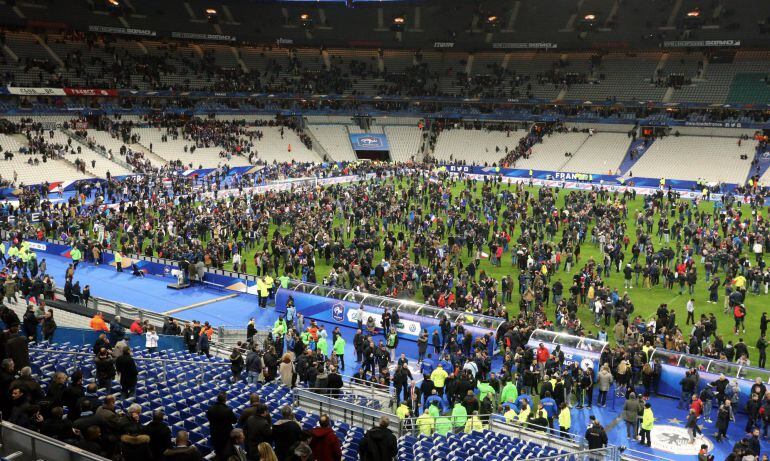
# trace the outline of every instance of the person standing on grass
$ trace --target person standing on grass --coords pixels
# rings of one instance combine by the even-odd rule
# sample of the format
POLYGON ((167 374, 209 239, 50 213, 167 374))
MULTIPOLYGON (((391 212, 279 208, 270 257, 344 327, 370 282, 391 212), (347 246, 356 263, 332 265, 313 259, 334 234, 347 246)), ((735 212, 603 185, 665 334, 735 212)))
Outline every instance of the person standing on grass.
POLYGON ((687 303, 686 308, 687 312, 686 325, 690 325, 690 323, 695 324, 694 316, 695 308, 694 302, 695 302, 694 298, 691 298, 687 303))

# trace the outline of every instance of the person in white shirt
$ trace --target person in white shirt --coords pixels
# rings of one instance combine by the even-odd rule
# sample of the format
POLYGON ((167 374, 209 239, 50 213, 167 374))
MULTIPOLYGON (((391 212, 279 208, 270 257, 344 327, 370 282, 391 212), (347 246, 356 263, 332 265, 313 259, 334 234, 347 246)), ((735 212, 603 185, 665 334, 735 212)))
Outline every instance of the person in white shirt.
POLYGON ((147 349, 151 354, 157 351, 159 336, 156 332, 154 325, 150 325, 147 330, 145 334, 146 344, 145 344, 147 349))
POLYGON ((694 303, 694 299, 690 299, 687 303, 686 307, 687 313, 686 325, 689 325, 690 323, 695 324, 694 317, 694 309, 695 311, 694 303))

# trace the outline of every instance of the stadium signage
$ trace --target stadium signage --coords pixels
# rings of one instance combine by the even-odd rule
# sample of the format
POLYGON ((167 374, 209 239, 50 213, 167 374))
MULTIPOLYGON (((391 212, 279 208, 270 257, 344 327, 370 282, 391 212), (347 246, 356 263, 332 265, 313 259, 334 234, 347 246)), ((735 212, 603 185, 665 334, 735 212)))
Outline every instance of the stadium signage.
POLYGON ((492 43, 492 48, 495 49, 556 49, 558 45, 556 43, 548 42, 525 42, 521 43, 501 42, 492 43))
POLYGON ((281 45, 290 45, 294 44, 294 40, 290 38, 277 38, 276 40, 276 44, 280 46, 281 45))
POLYGON ((89 25, 88 29, 90 32, 105 33, 109 34, 132 35, 138 36, 153 37, 157 36, 157 32, 151 30, 143 29, 127 28, 106 26, 94 25, 89 25))
POLYGON ((434 42, 434 48, 454 48, 455 44, 454 42, 434 42))
POLYGON ((591 174, 583 173, 555 172, 553 176, 555 180, 580 181, 591 181, 593 178, 591 174))
POLYGON ((706 436, 699 437, 694 444, 690 444, 690 438, 687 430, 684 426, 661 425, 655 424, 650 435, 653 449, 661 450, 672 454, 690 456, 697 456, 699 452, 701 444, 705 444, 709 453, 714 447, 713 442, 706 436))
POLYGON ((38 96, 62 96, 66 95, 64 89, 58 88, 46 88, 24 87, 10 87, 10 86, 6 88, 10 94, 15 95, 38 96))
POLYGON ((741 47, 741 40, 689 40, 687 41, 663 41, 663 48, 679 48, 702 47, 741 47))
POLYGON ((171 35, 173 38, 188 39, 199 40, 222 41, 235 41, 236 39, 234 36, 217 34, 203 34, 199 33, 177 32, 172 32, 171 35))
POLYGON ((69 96, 107 96, 114 97, 118 95, 117 90, 113 89, 100 89, 78 88, 64 88, 64 92, 69 96))
POLYGON ((697 122, 685 121, 684 126, 698 127, 702 127, 729 128, 742 128, 742 124, 739 122, 697 122))

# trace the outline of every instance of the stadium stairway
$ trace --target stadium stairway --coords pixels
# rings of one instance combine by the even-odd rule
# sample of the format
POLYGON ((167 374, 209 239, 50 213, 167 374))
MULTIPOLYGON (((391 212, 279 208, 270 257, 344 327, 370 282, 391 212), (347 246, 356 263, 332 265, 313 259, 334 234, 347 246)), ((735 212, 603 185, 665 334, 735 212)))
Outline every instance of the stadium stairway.
MULTIPOLYGON (((764 177, 768 170, 770 170, 770 146, 766 146, 763 148, 757 143, 754 160, 758 161, 756 165, 750 169, 747 175, 746 182, 750 180, 752 176, 757 175, 764 183, 764 177)), ((745 141, 749 143, 753 141, 745 141)))
POLYGON ((654 140, 650 141, 645 148, 643 139, 637 139, 631 143, 619 168, 619 174, 624 177, 629 172, 636 163, 653 144, 654 140), (633 160, 630 158, 630 153, 635 150, 635 155, 633 160))

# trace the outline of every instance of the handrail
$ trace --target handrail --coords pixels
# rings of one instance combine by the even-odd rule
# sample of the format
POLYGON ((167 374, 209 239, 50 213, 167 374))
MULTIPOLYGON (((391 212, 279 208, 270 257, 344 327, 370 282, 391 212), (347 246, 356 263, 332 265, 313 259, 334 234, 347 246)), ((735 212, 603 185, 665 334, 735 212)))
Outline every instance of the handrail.
MULTIPOLYGON (((157 362, 166 363, 174 363, 199 365, 230 366, 228 362, 201 360, 201 361, 177 359, 170 359, 156 358, 132 356, 134 360, 139 361, 157 362)), ((82 352, 50 349, 30 348, 29 352, 53 353, 69 355, 82 356, 93 358, 96 356, 90 353, 82 352)))
POLYGON ((330 417, 342 420, 352 425, 357 425, 361 427, 369 427, 377 425, 382 417, 387 417, 390 421, 390 427, 394 433, 398 433, 400 424, 398 418, 395 414, 388 412, 374 409, 341 400, 332 396, 318 394, 310 390, 302 388, 295 388, 292 392, 295 406, 300 407, 318 414, 329 414, 330 417))
POLYGON ((490 420, 490 430, 515 436, 522 439, 535 441, 539 443, 545 443, 551 446, 559 446, 566 450, 571 450, 583 448, 589 446, 586 440, 582 435, 571 433, 567 433, 565 438, 555 429, 527 422, 525 423, 518 421, 512 422, 507 422, 501 414, 495 414, 490 420), (549 437, 549 432, 553 435, 559 435, 556 437, 549 437), (537 430, 532 431, 533 428, 537 430))
POLYGON ((31 454, 31 459, 54 459, 58 461, 109 461, 108 459, 89 452, 80 448, 60 441, 3 420, 0 424, 0 428, 2 436, 2 448, 11 452, 18 451, 27 454, 31 454), (41 452, 38 454, 38 446, 42 446, 41 452))
POLYGON ((675 461, 671 458, 661 457, 658 453, 654 454, 643 452, 629 448, 625 448, 621 454, 621 459, 625 461, 675 461))
POLYGON ((440 307, 414 301, 388 297, 337 287, 290 279, 288 289, 319 296, 337 299, 354 303, 365 304, 375 307, 383 307, 394 308, 399 311, 402 306, 407 306, 420 311, 420 315, 428 317, 439 318, 439 316, 444 315, 453 317, 453 321, 470 316, 475 320, 473 324, 478 326, 481 321, 485 320, 493 324, 503 323, 504 319, 500 317, 495 317, 476 313, 443 308, 440 307), (422 313, 423 309, 424 310, 434 315, 426 315, 422 313), (326 292, 324 295, 316 292, 317 290, 326 292), (343 295, 342 297, 332 296, 339 293, 343 295), (310 290, 300 289, 307 286, 310 290), (383 303, 391 303, 387 306, 383 306, 383 303), (354 299, 348 299, 352 294, 354 299), (372 299, 374 303, 368 301, 372 299))

